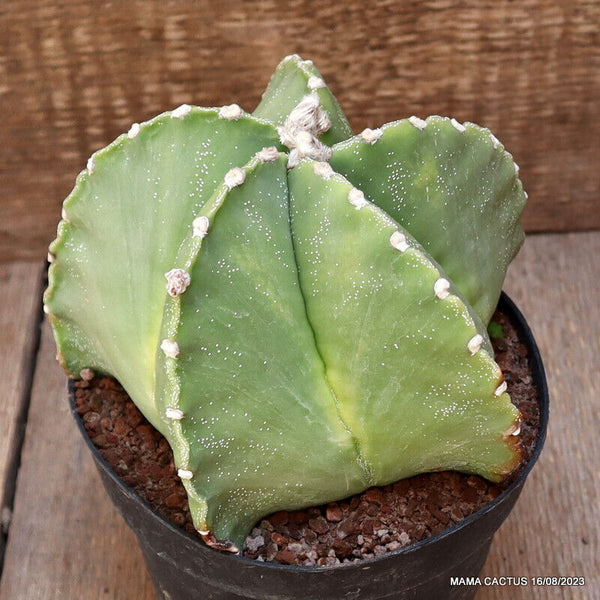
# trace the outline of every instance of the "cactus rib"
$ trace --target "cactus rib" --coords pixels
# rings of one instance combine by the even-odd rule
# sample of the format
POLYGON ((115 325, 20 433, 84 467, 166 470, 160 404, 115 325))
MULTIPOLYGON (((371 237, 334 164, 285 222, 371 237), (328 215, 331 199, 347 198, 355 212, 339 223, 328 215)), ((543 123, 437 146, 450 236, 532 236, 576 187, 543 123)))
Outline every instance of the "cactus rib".
POLYGON ((305 97, 316 97, 323 111, 327 113, 331 126, 318 133, 320 141, 329 146, 349 138, 353 134, 349 124, 338 102, 326 85, 320 73, 311 61, 306 61, 297 55, 290 55, 281 61, 274 73, 270 82, 253 114, 257 117, 265 119, 278 126, 283 126, 290 114, 305 97))
POLYGON ((187 234, 174 265, 189 272, 191 281, 184 293, 167 299, 161 336, 177 343, 180 352, 176 359, 157 354, 157 397, 164 418, 166 434, 174 451, 176 465, 183 470, 190 508, 196 527, 207 536, 230 540, 238 546, 257 519, 282 507, 297 508, 347 496, 369 486, 352 437, 340 420, 309 325, 298 280, 290 229, 285 154, 265 163, 256 157, 242 169, 243 182, 233 187, 224 182, 199 213, 211 223, 208 234, 202 238, 187 234))
POLYGON ((61 362, 68 372, 75 377, 86 367, 116 376, 148 419, 160 430, 163 422, 156 417, 154 402, 154 361, 166 293, 164 275, 171 267, 176 251, 191 218, 203 205, 227 170, 245 161, 264 146, 278 145, 278 137, 272 126, 247 114, 234 121, 219 118, 218 109, 205 109, 184 105, 174 111, 165 113, 143 124, 134 124, 129 131, 91 157, 65 202, 56 240, 49 247, 55 257, 49 269, 49 286, 45 294, 45 307, 52 323, 61 362))
POLYGON ((354 187, 339 174, 324 174, 317 163, 305 161, 289 173, 291 221, 301 286, 306 300, 307 311, 330 382, 340 406, 343 418, 356 438, 378 486, 428 470, 451 469, 480 474, 496 482, 514 468, 521 458, 517 440, 506 441, 505 433, 518 427, 519 413, 511 403, 500 371, 489 352, 489 342, 482 348, 486 330, 479 319, 474 320, 460 292, 415 240, 376 205, 366 204, 358 210, 348 201, 354 187), (468 346, 477 335, 477 352, 468 346))
POLYGON ((334 146, 331 162, 334 169, 345 176, 414 236, 446 271, 484 322, 488 323, 496 306, 508 265, 517 253, 525 237, 519 222, 526 200, 513 158, 489 131, 471 123, 460 124, 456 120, 433 116, 424 120, 414 117, 390 123, 377 130, 366 130, 360 135, 334 146))

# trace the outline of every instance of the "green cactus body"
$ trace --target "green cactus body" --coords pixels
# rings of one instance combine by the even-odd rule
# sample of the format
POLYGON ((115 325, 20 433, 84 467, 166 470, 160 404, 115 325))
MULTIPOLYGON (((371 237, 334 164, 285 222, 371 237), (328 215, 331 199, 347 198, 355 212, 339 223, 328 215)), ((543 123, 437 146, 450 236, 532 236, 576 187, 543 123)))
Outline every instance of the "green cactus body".
POLYGON ((521 247, 524 238, 520 218, 527 198, 517 175, 518 169, 511 157, 489 131, 471 123, 461 124, 452 119, 433 116, 423 120, 413 117, 388 124, 377 130, 369 130, 333 148, 331 165, 365 193, 366 197, 382 208, 412 234, 443 267, 484 322, 488 323, 496 307, 508 265, 521 247))
POLYGON ((515 229, 523 197, 510 156, 494 147, 489 133, 469 125, 464 131, 442 118, 401 122, 338 144, 332 149, 326 145, 351 134, 338 106, 312 66, 294 56, 279 67, 256 113, 262 119, 245 115, 237 105, 215 109, 183 107, 138 126, 95 155, 65 203, 65 216, 51 249, 50 283, 45 298, 62 362, 73 376, 88 367, 116 376, 145 415, 167 437, 188 494, 193 521, 209 545, 237 550, 253 523, 269 512, 324 503, 427 470, 456 469, 499 481, 518 464, 521 454, 518 440, 519 414, 511 402, 493 357, 484 321, 501 283, 501 275, 521 239, 515 229), (469 276, 480 267, 485 279, 482 289, 469 276), (427 221, 441 223, 425 233, 418 229, 427 221), (483 259, 473 257, 475 234, 483 259), (463 254, 467 267, 457 268, 463 254))

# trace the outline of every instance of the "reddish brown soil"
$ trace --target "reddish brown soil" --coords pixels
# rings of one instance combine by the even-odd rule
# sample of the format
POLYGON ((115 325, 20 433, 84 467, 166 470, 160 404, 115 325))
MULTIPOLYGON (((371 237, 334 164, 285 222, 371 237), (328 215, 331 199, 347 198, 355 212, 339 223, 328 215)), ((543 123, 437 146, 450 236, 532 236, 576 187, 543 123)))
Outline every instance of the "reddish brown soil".
MULTIPOLYGON (((424 474, 380 488, 373 488, 340 502, 293 512, 279 512, 261 521, 247 539, 243 554, 262 561, 275 561, 287 564, 332 566, 381 555, 426 538, 465 518, 496 497, 504 486, 494 485, 479 477, 450 472, 424 474)), ((185 491, 177 475, 169 444, 145 419, 118 384, 111 378, 96 378, 76 382, 77 409, 93 442, 118 475, 163 516, 196 536, 191 519, 185 491)), ((528 364, 526 349, 519 341, 506 316, 496 313, 493 320, 502 324, 505 338, 493 340, 497 360, 504 374, 511 397, 524 416, 520 436, 524 449, 523 467, 531 457, 539 432, 539 416, 538 401, 528 364)))

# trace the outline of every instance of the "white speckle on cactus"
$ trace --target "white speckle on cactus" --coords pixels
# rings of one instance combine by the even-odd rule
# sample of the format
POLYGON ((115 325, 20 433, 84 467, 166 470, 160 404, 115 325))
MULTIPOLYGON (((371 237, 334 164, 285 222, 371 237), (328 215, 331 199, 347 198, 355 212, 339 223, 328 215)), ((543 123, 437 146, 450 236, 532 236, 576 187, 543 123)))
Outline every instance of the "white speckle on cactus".
POLYGON ((140 131, 140 127, 139 123, 133 123, 127 133, 127 137, 130 139, 134 139, 139 133, 140 131))
POLYGON ((408 120, 414 127, 420 130, 424 130, 427 125, 426 121, 415 116, 411 116, 408 120))
POLYGON ((240 185, 245 181, 246 176, 244 170, 239 167, 234 167, 226 173, 224 180, 226 186, 231 189, 240 185))
POLYGON ((455 129, 461 133, 463 133, 466 131, 466 127, 462 124, 458 122, 455 118, 452 118, 450 122, 451 122, 451 124, 455 129))
POLYGON ((360 135, 363 140, 369 144, 373 144, 378 141, 381 137, 384 132, 380 129, 375 129, 365 128, 360 135))
POLYGON ((278 149, 274 146, 269 146, 271 147, 266 147, 257 153, 257 158, 263 163, 274 162, 279 157, 279 153, 278 149))
POLYGON ((476 334, 473 338, 471 338, 467 345, 467 347, 471 354, 474 355, 480 350, 483 342, 483 338, 480 334, 476 334))
POLYGON ((161 343, 160 347, 163 352, 167 357, 175 359, 178 358, 180 352, 178 344, 174 340, 164 339, 161 343))
POLYGON ((70 223, 70 221, 65 210, 64 205, 61 211, 61 217, 65 222, 70 223))
POLYGON ((166 288, 170 296, 175 297, 185 292, 191 281, 189 273, 183 269, 175 268, 164 274, 167 281, 166 288))
POLYGON ((229 120, 237 120, 243 115, 243 111, 239 105, 235 104, 224 106, 219 110, 219 117, 229 120))
POLYGON ((401 252, 405 251, 410 247, 406 240, 406 236, 400 231, 395 231, 390 237, 390 243, 392 247, 401 252))
POLYGON ((171 117, 173 118, 177 118, 182 119, 186 116, 191 112, 191 106, 187 104, 182 104, 171 112, 171 117))
POLYGON ((193 220, 192 224, 193 232, 193 236, 196 237, 204 238, 206 235, 210 226, 210 222, 207 216, 200 216, 193 220))
POLYGON ((441 299, 446 299, 449 295, 449 291, 450 285, 449 281, 444 278, 440 278, 435 282, 434 287, 434 291, 436 296, 441 299))
POLYGON ((326 162, 316 162, 313 167, 314 173, 318 176, 324 179, 329 179, 334 175, 334 171, 330 164, 326 162))
POLYGON ((193 477, 193 472, 189 470, 182 469, 180 468, 177 473, 180 479, 187 480, 191 480, 193 477))
POLYGON ((80 378, 85 381, 91 381, 95 376, 95 374, 93 370, 89 368, 85 368, 80 371, 80 378))
POLYGON ((490 138, 492 142, 494 149, 498 148, 500 145, 500 143, 496 136, 490 133, 490 138))
POLYGON ((175 420, 182 420, 184 416, 184 414, 182 410, 176 408, 168 407, 167 407, 165 411, 165 416, 170 419, 175 420))
POLYGON ((94 160, 91 156, 87 161, 86 167, 88 172, 90 175, 94 172, 95 166, 94 160))
POLYGON ((506 381, 503 381, 496 389, 494 393, 495 396, 500 396, 504 393, 505 393, 507 389, 507 385, 506 381))
POLYGON ((364 193, 360 190, 356 188, 352 188, 348 195, 348 199, 351 205, 355 207, 357 210, 362 208, 368 204, 368 202, 365 197, 364 193))
POLYGON ((50 264, 54 262, 55 256, 55 255, 50 252, 48 252, 47 256, 47 260, 50 264))
POLYGON ((324 88, 326 87, 326 85, 323 79, 319 77, 315 76, 311 76, 308 81, 307 84, 308 88, 312 90, 324 88))

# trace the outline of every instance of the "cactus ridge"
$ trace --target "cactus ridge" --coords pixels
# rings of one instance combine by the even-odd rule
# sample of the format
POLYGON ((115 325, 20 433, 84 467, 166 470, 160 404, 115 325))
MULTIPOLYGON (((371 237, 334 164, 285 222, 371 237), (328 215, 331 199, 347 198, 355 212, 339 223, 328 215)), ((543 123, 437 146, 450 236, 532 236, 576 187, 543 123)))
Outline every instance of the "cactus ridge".
POLYGON ((164 275, 169 269, 190 217, 205 203, 228 169, 245 162, 257 151, 266 146, 279 146, 278 136, 271 125, 245 113, 233 119, 220 116, 220 109, 183 106, 140 124, 134 124, 130 130, 93 155, 77 178, 75 187, 64 203, 63 217, 58 227, 57 237, 50 247, 52 261, 49 271, 49 283, 44 300, 53 328, 61 363, 71 375, 77 377, 82 369, 89 368, 116 376, 150 421, 160 430, 163 422, 156 418, 153 394, 154 360, 162 314, 161 308, 166 295, 164 275))
POLYGON ((261 101, 254 112, 254 116, 268 120, 277 126, 283 126, 291 113, 305 98, 313 96, 317 98, 322 109, 328 116, 331 125, 318 133, 318 138, 324 144, 329 146, 347 139, 354 134, 337 100, 325 83, 321 74, 310 60, 303 60, 299 55, 290 55, 281 61, 273 75, 270 82, 263 95, 261 101))
POLYGON ((521 247, 524 237, 519 221, 527 198, 517 174, 518 169, 512 157, 488 130, 471 123, 460 124, 454 119, 431 116, 424 120, 412 117, 387 124, 377 130, 369 130, 333 147, 331 165, 365 193, 366 197, 377 204, 414 236, 446 271, 484 322, 488 323, 497 304, 507 267, 521 247))
POLYGON ((354 188, 341 174, 323 172, 317 163, 304 161, 289 174, 292 227, 301 285, 306 300, 307 311, 328 376, 340 405, 343 419, 360 443, 361 451, 378 486, 425 471, 440 468, 482 473, 496 481, 517 465, 520 457, 516 439, 506 445, 506 435, 517 428, 520 415, 506 394, 501 372, 492 357, 483 322, 473 316, 462 295, 419 243, 386 213, 370 202, 358 208, 350 201, 354 188), (402 448, 402 460, 390 453, 389 448, 402 448))
POLYGON ((175 359, 161 352, 157 357, 157 398, 167 426, 167 434, 188 495, 194 522, 209 544, 213 535, 240 544, 255 521, 283 505, 297 508, 347 496, 370 485, 353 438, 340 418, 306 315, 297 272, 290 229, 286 172, 287 157, 283 154, 265 163, 256 157, 247 164, 233 186, 224 182, 200 212, 211 224, 205 237, 188 235, 181 246, 175 265, 191 274, 191 283, 184 293, 166 300, 162 336, 178 345, 180 352, 175 359), (339 476, 331 481, 332 468, 339 476), (300 424, 310 423, 308 431, 300 424))

